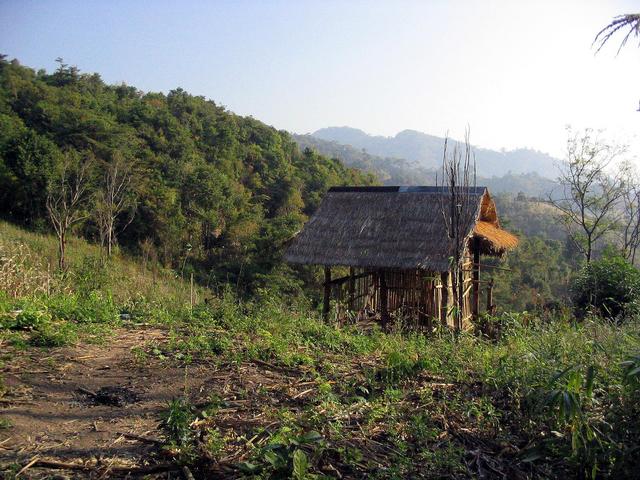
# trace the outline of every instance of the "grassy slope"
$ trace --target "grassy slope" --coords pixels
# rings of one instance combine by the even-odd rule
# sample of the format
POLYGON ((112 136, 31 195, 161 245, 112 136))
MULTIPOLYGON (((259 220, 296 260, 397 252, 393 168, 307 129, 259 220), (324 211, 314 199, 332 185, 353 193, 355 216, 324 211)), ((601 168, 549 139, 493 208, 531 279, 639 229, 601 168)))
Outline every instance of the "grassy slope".
POLYGON ((28 233, 3 222, 0 226, 0 269, 4 269, 0 298, 0 342, 23 348, 96 340, 115 328, 133 328, 141 322, 163 325, 170 333, 165 343, 140 345, 137 356, 156 356, 169 363, 184 365, 205 360, 227 370, 248 363, 282 373, 283 385, 254 390, 234 384, 238 397, 259 400, 247 415, 262 419, 262 424, 234 426, 224 423, 225 401, 214 391, 209 404, 196 410, 188 397, 173 402, 166 431, 174 458, 204 471, 226 465, 235 476, 241 469, 264 477, 306 471, 336 476, 335 468, 346 478, 361 478, 364 474, 379 478, 461 478, 488 472, 544 478, 579 477, 592 469, 619 478, 631 475, 633 448, 638 448, 637 383, 624 384, 623 362, 637 352, 640 330, 635 320, 620 328, 590 320, 576 327, 562 318, 550 325, 516 315, 504 316, 502 339, 495 344, 472 336, 441 332, 431 337, 404 333, 361 332, 355 327, 321 323, 303 299, 286 304, 266 293, 252 302, 240 304, 229 291, 202 303, 206 291, 198 289, 196 306, 191 310, 188 284, 172 273, 117 255, 107 266, 100 264, 98 247, 76 240, 69 245, 71 271, 64 277, 48 274, 46 265, 56 259, 54 238, 28 233), (286 381, 306 386, 295 394, 286 394, 286 381))
MULTIPOLYGON (((61 278, 57 272, 57 242, 54 236, 31 232, 4 221, 0 221, 0 253, 3 258, 2 264, 7 271, 4 279, 0 281, 0 288, 6 292, 16 288, 27 293, 46 290, 48 278, 50 291, 78 291, 91 286, 82 284, 84 280, 97 286, 101 281, 117 302, 124 303, 140 296, 150 298, 173 300, 181 304, 190 301, 190 285, 180 278, 179 272, 165 269, 150 260, 132 258, 117 252, 113 258, 105 262, 100 247, 77 237, 69 238, 67 248, 67 262, 69 266, 69 273, 66 278, 61 278)), ((194 289, 195 300, 203 299, 207 290, 196 285, 194 289)))

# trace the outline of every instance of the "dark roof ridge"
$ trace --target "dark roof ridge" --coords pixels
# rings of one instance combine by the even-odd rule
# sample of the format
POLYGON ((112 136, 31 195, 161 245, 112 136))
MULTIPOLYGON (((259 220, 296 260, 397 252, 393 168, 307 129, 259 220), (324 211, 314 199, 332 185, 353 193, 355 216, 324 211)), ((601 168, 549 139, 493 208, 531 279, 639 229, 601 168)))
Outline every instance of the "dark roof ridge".
MULTIPOLYGON (((391 193, 446 193, 450 190, 448 186, 334 186, 329 189, 329 192, 368 192, 391 193)), ((474 187, 466 187, 471 193, 478 194, 484 193, 488 188, 484 186, 476 186, 474 187)))

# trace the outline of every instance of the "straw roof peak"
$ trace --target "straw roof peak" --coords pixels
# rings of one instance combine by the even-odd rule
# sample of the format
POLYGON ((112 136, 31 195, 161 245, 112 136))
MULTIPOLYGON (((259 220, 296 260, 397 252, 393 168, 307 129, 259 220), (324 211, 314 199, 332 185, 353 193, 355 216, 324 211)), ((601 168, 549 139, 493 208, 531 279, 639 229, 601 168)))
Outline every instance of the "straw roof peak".
MULTIPOLYGON (((451 194, 447 187, 437 186, 395 186, 365 187, 344 186, 330 188, 318 209, 301 231, 292 241, 284 257, 289 263, 351 266, 363 268, 400 269, 422 269, 432 271, 448 271, 451 246, 441 208, 451 194)), ((475 210, 472 218, 476 219, 475 224, 469 226, 469 235, 477 235, 481 238, 485 253, 500 255, 517 244, 517 238, 500 228, 494 204, 486 188, 481 186, 460 189, 475 210)))

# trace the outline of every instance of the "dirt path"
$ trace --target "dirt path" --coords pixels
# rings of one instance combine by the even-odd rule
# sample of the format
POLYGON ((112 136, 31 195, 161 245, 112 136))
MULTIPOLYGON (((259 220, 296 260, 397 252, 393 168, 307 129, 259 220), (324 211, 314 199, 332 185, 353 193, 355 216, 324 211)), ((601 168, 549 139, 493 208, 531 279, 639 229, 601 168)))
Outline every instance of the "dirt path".
MULTIPOLYGON (((166 336, 166 331, 150 328, 133 330, 119 329, 106 345, 82 345, 44 350, 15 351, 5 363, 2 372, 8 392, 0 401, 1 416, 11 422, 12 427, 0 430, 0 465, 16 462, 24 464, 35 457, 60 461, 99 461, 108 464, 142 466, 167 460, 158 457, 158 445, 150 441, 142 441, 134 436, 160 440, 162 436, 159 426, 162 413, 171 399, 181 395, 186 387, 192 396, 204 395, 214 369, 209 365, 190 365, 186 376, 184 368, 170 367, 155 358, 141 358, 132 348, 141 346, 150 341, 162 341, 166 336), (100 404, 89 392, 100 393, 113 387, 126 389, 114 393, 128 393, 123 397, 102 396, 100 401, 125 400, 121 406, 100 404)), ((23 473, 22 478, 39 478, 42 471, 36 467, 23 473)), ((62 478, 75 476, 65 472, 62 478)))

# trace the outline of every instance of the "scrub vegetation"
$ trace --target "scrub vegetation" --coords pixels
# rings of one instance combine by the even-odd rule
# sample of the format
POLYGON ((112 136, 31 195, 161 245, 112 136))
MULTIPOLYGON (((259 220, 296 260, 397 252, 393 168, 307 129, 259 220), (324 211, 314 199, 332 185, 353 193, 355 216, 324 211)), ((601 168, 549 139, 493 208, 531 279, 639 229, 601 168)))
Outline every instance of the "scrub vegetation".
MULTIPOLYGON (((63 275, 47 272, 47 258, 55 257, 56 237, 30 233, 3 222, 0 226, 3 275, 0 321, 5 364, 28 351, 40 353, 67 345, 107 344, 119 331, 159 327, 168 333, 162 340, 145 341, 131 349, 131 358, 143 364, 156 360, 164 368, 192 369, 206 361, 215 380, 206 391, 183 391, 159 413, 162 456, 176 466, 186 465, 197 477, 217 473, 228 477, 289 478, 460 478, 502 475, 523 478, 633 478, 640 432, 637 422, 640 381, 640 327, 633 317, 622 325, 589 314, 579 323, 570 315, 546 319, 530 314, 506 314, 485 320, 500 325, 500 339, 493 340, 469 333, 439 331, 429 336, 396 329, 386 333, 374 326, 364 331, 362 325, 325 322, 304 295, 285 301, 263 290, 250 300, 240 300, 230 287, 214 295, 179 279, 172 272, 116 254, 107 260, 96 246, 75 239, 67 273, 63 275)), ((11 408, 2 423, 4 432, 11 433, 11 408)), ((0 395, 11 400, 11 388, 4 387, 0 395)), ((5 472, 16 471, 7 463, 5 472)))

